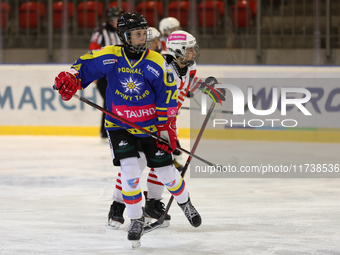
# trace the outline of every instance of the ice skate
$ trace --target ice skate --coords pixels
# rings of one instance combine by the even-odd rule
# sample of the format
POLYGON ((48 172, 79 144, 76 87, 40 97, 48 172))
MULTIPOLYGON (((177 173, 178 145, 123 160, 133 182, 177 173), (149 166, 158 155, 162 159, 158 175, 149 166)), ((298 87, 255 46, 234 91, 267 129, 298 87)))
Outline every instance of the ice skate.
MULTIPOLYGON (((153 199, 148 199, 147 197, 147 193, 145 190, 143 193, 145 197, 145 206, 143 209, 143 213, 145 220, 145 225, 153 222, 158 219, 164 214, 165 210, 164 203, 159 200, 153 199)), ((166 215, 165 219, 163 223, 160 227, 164 228, 170 226, 170 224, 171 216, 167 214, 166 215)))
POLYGON ((197 227, 199 227, 200 226, 202 221, 200 216, 199 214, 192 204, 189 197, 187 202, 182 204, 178 204, 183 211, 188 220, 192 226, 197 227))
POLYGON ((114 200, 111 206, 110 205, 110 210, 108 216, 108 222, 107 226, 113 229, 117 230, 124 222, 123 212, 124 212, 126 205, 115 201, 114 200))
MULTIPOLYGON (((145 223, 151 223, 151 222, 159 219, 164 213, 165 212, 164 203, 159 200, 153 199, 147 199, 145 204, 144 211, 145 223)), ((163 228, 170 226, 170 222, 171 216, 167 214, 166 215, 165 219, 163 223, 160 227, 163 228)))
POLYGON ((132 247, 132 248, 136 249, 136 248, 140 247, 140 239, 144 232, 144 217, 142 216, 141 218, 135 219, 131 219, 131 224, 129 225, 128 232, 128 240, 131 241, 132 247))

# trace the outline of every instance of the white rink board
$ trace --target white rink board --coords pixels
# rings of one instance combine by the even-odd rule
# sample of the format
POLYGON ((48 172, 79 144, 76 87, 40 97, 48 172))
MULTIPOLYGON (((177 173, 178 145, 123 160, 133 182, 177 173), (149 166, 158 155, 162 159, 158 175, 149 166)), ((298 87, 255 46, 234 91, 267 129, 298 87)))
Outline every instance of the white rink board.
MULTIPOLYGON (((55 77, 60 71, 69 70, 71 65, 6 65, 0 67, 0 90, 1 114, 0 125, 23 126, 37 125, 48 126, 96 126, 100 123, 101 113, 97 110, 84 104, 80 101, 74 99, 67 102, 62 101, 58 93, 52 89, 55 77), (8 99, 6 92, 10 94, 12 101, 8 99)), ((82 91, 83 96, 102 106, 102 100, 95 86, 90 86, 89 89, 82 91)))
MULTIPOLYGON (((4 65, 0 66, 0 126, 96 126, 100 123, 101 113, 97 110, 77 100, 73 99, 68 102, 63 102, 58 94, 52 88, 55 76, 61 71, 68 70, 71 65, 62 64, 64 65, 4 65)), ((218 78, 330 78, 340 78, 340 67, 317 67, 251 66, 200 65, 198 66, 197 77, 203 77, 214 76, 218 78)), ((96 103, 102 106, 102 100, 95 86, 91 84, 87 89, 81 92, 83 96, 96 103)), ((334 119, 334 113, 322 112, 322 121, 312 121, 313 127, 338 127, 330 125, 324 125, 321 123, 332 123, 328 120, 334 119)), ((190 122, 186 120, 190 119, 189 112, 183 110, 179 117, 178 128, 190 128, 190 122)), ((323 104, 330 92, 337 87, 324 85, 325 94, 319 103, 323 104)), ((339 104, 339 97, 335 96, 333 104, 339 104)), ((184 106, 189 106, 188 99, 184 106)), ((200 100, 200 97, 196 95, 196 99, 200 100)))

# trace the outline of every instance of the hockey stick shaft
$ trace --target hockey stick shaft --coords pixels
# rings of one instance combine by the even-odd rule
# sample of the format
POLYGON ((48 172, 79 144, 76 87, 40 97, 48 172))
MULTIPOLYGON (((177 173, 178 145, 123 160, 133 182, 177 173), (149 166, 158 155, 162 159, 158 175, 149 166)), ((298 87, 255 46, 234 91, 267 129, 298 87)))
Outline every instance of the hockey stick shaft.
MULTIPOLYGON (((201 109, 199 108, 186 107, 182 106, 181 109, 188 110, 197 111, 201 111, 201 109)), ((230 114, 234 113, 232 111, 220 110, 215 110, 212 112, 219 113, 223 113, 230 114)))
MULTIPOLYGON (((145 129, 121 117, 109 111, 90 101, 76 94, 72 96, 87 104, 99 110, 124 123, 125 123, 130 126, 143 132, 144 133, 149 135, 155 139, 159 139, 163 142, 168 143, 168 141, 157 135, 152 133, 145 129)), ((201 161, 211 166, 216 166, 216 164, 214 164, 194 154, 183 148, 180 147, 176 148, 201 161)))
MULTIPOLYGON (((234 111, 220 110, 217 109, 213 110, 213 112, 218 113, 232 114, 233 112, 234 111)), ((197 111, 201 111, 201 109, 199 108, 194 108, 186 107, 182 106, 181 109, 190 110, 197 111)), ((249 110, 248 105, 248 104, 247 102, 244 106, 244 110, 245 112, 249 110)), ((252 100, 254 102, 255 102, 257 97, 255 96, 257 95, 253 95, 252 100)), ((196 99, 195 102, 197 102, 198 103, 196 99)))
MULTIPOLYGON (((146 233, 150 232, 159 227, 162 225, 169 210, 174 199, 174 196, 172 195, 168 203, 162 216, 155 222, 145 227, 144 228, 144 232, 146 233)), ((204 132, 208 122, 215 106, 215 102, 212 102, 212 103, 208 112, 205 118, 198 135, 197 136, 194 144, 191 150, 191 153, 195 153, 197 147, 199 143, 204 132)), ((191 155, 189 155, 181 174, 182 178, 183 178, 187 170, 192 158, 191 155)))

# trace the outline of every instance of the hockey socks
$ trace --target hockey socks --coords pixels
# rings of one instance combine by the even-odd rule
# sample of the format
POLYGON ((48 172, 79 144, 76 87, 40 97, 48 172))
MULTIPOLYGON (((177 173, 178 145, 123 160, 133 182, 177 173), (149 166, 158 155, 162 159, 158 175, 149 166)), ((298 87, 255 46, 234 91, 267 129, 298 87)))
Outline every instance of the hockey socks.
POLYGON ((142 217, 142 195, 140 187, 140 171, 137 158, 128 158, 120 160, 121 164, 121 173, 122 191, 123 199, 126 205, 127 213, 129 218, 134 219, 142 217))
POLYGON ((151 168, 148 176, 147 183, 147 187, 148 193, 147 198, 150 199, 161 199, 161 197, 164 191, 164 185, 158 179, 155 173, 153 168, 151 168))
POLYGON ((156 168, 155 167, 154 171, 158 178, 166 187, 173 196, 178 203, 185 203, 188 199, 188 192, 185 186, 185 182, 182 178, 179 173, 173 165, 172 165, 164 167, 156 168))

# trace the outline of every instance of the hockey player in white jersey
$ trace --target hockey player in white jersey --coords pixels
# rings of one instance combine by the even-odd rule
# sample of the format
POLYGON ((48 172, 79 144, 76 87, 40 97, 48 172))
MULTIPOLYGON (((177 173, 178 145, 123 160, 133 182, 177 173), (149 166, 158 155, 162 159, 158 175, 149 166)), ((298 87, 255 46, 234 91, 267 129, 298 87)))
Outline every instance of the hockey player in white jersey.
POLYGON ((177 82, 178 93, 178 109, 180 109, 189 91, 191 83, 196 75, 196 62, 199 57, 199 48, 196 41, 195 37, 189 33, 182 30, 177 30, 169 35, 166 44, 167 50, 167 54, 165 55, 166 61, 170 66, 177 82))
MULTIPOLYGON (((178 94, 178 111, 179 111, 185 100, 191 93, 189 90, 192 86, 196 75, 196 62, 199 57, 199 49, 194 36, 187 32, 181 30, 177 30, 169 35, 166 44, 168 54, 163 55, 171 69, 177 84, 178 94)), ((147 192, 144 192, 146 200, 144 211, 145 220, 148 221, 159 218, 160 216, 164 214, 164 205, 161 200, 164 189, 164 185, 158 180, 153 168, 151 168, 147 180, 147 192)), ((180 150, 176 150, 173 152, 174 158, 174 164, 177 169, 181 171, 183 167, 176 160, 176 155, 180 154, 180 150)), ((161 227, 166 227, 170 225, 170 215, 167 215, 164 222, 161 227)))
MULTIPOLYGON (((184 31, 178 30, 169 35, 167 42, 168 54, 164 56, 172 72, 177 83, 178 93, 178 109, 179 111, 189 91, 191 84, 194 80, 196 73, 196 62, 199 56, 199 48, 194 37, 190 34, 184 31)), ((158 180, 153 168, 151 168, 147 180, 147 192, 144 192, 146 201, 144 209, 145 222, 160 218, 165 212, 164 204, 161 200, 164 189, 164 185, 158 180)), ((116 183, 113 199, 114 199, 108 215, 108 226, 118 230, 120 225, 124 223, 123 213, 126 205, 123 202, 121 191, 121 175, 119 174, 116 183)), ((162 227, 166 227, 170 225, 170 215, 166 215, 166 217, 162 227)))

